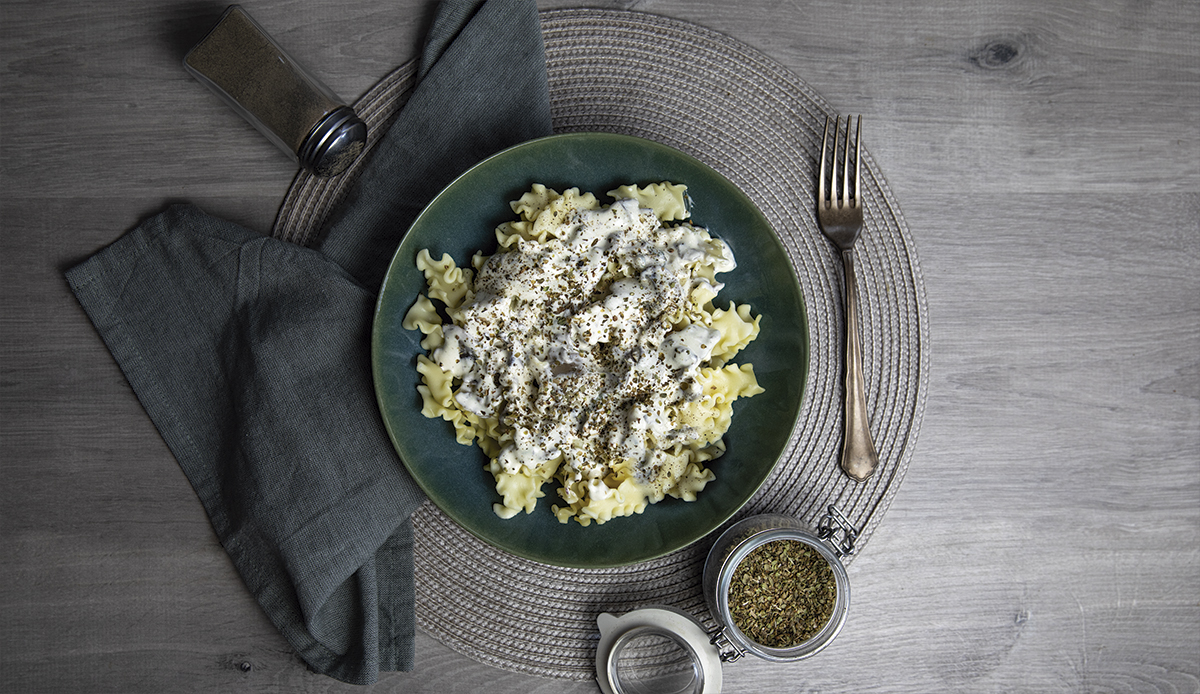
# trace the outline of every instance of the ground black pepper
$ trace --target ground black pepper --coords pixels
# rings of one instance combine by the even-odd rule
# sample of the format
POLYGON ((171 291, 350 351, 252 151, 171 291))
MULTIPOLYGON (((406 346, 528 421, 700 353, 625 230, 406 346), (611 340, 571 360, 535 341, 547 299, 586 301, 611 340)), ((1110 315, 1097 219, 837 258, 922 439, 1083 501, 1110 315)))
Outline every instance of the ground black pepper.
POLYGON ((184 65, 190 73, 215 92, 276 145, 315 173, 333 175, 347 168, 362 151, 366 135, 365 124, 324 85, 300 66, 238 5, 229 7, 216 26, 185 56, 184 65))

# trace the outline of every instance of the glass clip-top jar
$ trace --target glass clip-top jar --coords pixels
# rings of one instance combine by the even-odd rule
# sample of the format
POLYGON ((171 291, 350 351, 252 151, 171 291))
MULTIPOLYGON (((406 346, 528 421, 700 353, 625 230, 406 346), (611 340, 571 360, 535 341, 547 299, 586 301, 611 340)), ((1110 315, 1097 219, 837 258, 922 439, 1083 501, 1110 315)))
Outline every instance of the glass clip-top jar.
POLYGON ((718 628, 709 633, 695 618, 667 605, 641 608, 619 617, 604 612, 596 618, 601 633, 596 658, 597 681, 604 694, 717 694, 721 691, 721 665, 751 654, 769 661, 786 662, 809 658, 827 646, 840 632, 848 613, 851 587, 841 558, 853 553, 858 532, 832 504, 819 522, 815 533, 795 517, 776 514, 756 515, 737 522, 722 533, 708 554, 704 567, 703 594, 718 628), (655 641, 667 644, 665 648, 685 654, 692 666, 663 674, 647 668, 644 655, 636 657, 635 643, 644 648, 655 641))

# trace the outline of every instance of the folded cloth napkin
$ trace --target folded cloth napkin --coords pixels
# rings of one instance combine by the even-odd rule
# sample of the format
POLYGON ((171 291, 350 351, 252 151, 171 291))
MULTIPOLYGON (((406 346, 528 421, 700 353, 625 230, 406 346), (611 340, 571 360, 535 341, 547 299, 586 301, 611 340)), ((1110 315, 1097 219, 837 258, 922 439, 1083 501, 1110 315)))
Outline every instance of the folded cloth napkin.
POLYGON ((371 157, 316 250, 285 243, 180 204, 154 217, 67 273, 67 280, 202 501, 218 537, 263 610, 313 670, 350 683, 371 683, 384 671, 413 668, 414 614, 411 513, 425 499, 395 454, 378 414, 370 372, 369 343, 375 294, 393 250, 415 216, 442 187, 481 158, 513 144, 551 133, 542 35, 534 0, 459 1, 439 5, 422 58, 419 85, 371 157))

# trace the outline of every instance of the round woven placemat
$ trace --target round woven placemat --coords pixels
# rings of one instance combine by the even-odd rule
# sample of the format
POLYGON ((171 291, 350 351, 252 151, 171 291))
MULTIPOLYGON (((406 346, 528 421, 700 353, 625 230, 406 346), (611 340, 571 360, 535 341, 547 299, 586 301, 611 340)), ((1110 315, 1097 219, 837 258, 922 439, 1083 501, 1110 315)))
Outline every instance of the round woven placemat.
MULTIPOLYGON (((835 249, 822 236, 814 216, 814 168, 825 116, 834 113, 814 91, 784 67, 736 40, 695 25, 642 13, 559 9, 542 13, 554 131, 611 131, 656 140, 697 157, 730 179, 754 200, 782 239, 803 290, 811 336, 810 370, 800 417, 786 452, 762 488, 737 517, 764 512, 790 513, 814 525, 828 504, 836 504, 860 530, 859 549, 868 541, 896 492, 910 460, 923 413, 928 372, 927 308, 916 252, 899 208, 868 152, 863 186, 866 220, 856 253, 868 403, 881 466, 870 480, 856 484, 839 469, 843 322, 839 264, 835 249)), ((597 613, 619 614, 650 604, 674 605, 713 625, 700 590, 701 566, 714 537, 656 560, 609 570, 568 569, 524 560, 481 543, 427 502, 414 516, 418 625, 453 649, 497 667, 545 676, 578 679, 593 678, 597 613)), ((276 219, 274 236, 306 245, 313 239, 355 175, 355 170, 331 181, 299 174, 276 219)), ((355 104, 375 137, 384 131, 415 85, 415 62, 397 69, 355 104)), ((645 662, 655 662, 662 653, 642 652, 645 662)))

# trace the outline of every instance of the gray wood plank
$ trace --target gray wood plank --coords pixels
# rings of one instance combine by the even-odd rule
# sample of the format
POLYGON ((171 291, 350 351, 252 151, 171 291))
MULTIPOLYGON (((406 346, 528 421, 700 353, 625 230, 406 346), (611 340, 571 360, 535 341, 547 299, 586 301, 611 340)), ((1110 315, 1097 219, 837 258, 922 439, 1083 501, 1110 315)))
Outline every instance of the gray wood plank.
MULTIPOLYGON (((920 252, 931 312, 932 366, 927 410, 913 465, 888 515, 850 571, 855 601, 844 632, 825 653, 797 665, 742 661, 726 667, 725 691, 1200 691, 1200 259, 1200 7, 1193 3, 970 1, 951 6, 929 0, 685 2, 590 2, 693 21, 745 42, 790 68, 841 111, 866 114, 868 145, 900 201, 920 252)), ((0 11, 0 462, 0 689, 7 691, 224 691, 585 692, 595 685, 536 678, 494 669, 421 636, 416 672, 385 675, 375 687, 350 687, 308 672, 248 595, 212 532, 198 500, 64 283, 60 273, 171 200, 194 200, 212 212, 266 232, 295 169, 178 67, 182 52, 219 6, 52 0, 6 3, 0 11)), ((250 9, 343 96, 353 98, 419 50, 431 2, 262 2, 250 9)))

